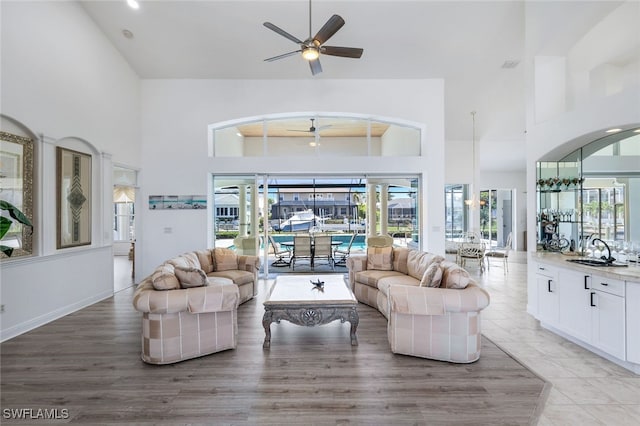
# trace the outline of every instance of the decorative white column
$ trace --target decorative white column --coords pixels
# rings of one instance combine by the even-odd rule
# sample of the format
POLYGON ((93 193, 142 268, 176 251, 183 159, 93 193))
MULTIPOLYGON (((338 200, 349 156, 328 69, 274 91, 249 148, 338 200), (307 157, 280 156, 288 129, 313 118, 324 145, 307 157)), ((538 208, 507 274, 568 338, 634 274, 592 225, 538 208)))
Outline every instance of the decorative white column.
POLYGON ((247 189, 246 185, 239 185, 239 214, 238 218, 239 224, 239 236, 247 236, 247 222, 246 224, 247 217, 246 213, 247 203, 246 204, 247 199, 247 195, 246 191, 247 189))
POLYGON ((388 196, 389 184, 381 184, 380 201, 380 220, 381 226, 380 235, 388 235, 388 196))
POLYGON ((367 229, 368 227, 367 234, 369 236, 373 236, 377 235, 376 228, 377 228, 376 211, 376 184, 368 184, 367 191, 367 229))
POLYGON ((250 197, 250 222, 251 236, 256 237, 258 236, 258 230, 259 226, 258 221, 258 202, 257 200, 258 196, 257 192, 257 188, 255 184, 249 185, 250 197))

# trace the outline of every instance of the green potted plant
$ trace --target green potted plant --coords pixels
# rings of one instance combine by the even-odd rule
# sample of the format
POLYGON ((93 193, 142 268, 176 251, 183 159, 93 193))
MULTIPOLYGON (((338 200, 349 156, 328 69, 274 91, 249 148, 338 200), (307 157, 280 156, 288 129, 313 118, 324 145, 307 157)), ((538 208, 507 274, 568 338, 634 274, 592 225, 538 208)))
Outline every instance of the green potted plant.
MULTIPOLYGON (((4 210, 8 211, 10 217, 22 224, 26 226, 32 227, 32 223, 30 221, 17 207, 6 201, 0 199, 0 210, 4 210)), ((14 221, 4 216, 0 216, 0 241, 6 235, 14 221)), ((0 251, 10 258, 13 253, 14 248, 0 244, 0 251)))

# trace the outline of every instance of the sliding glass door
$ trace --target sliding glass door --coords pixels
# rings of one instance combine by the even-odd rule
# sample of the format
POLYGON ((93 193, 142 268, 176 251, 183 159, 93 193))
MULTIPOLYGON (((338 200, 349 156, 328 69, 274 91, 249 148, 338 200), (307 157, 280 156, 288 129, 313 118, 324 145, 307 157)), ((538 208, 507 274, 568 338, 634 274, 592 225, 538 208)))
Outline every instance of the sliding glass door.
MULTIPOLYGON (((419 178, 415 176, 404 177, 394 176, 317 176, 313 177, 302 175, 212 175, 211 213, 212 247, 229 247, 240 254, 260 255, 264 272, 268 274, 271 264, 269 257, 273 250, 269 236, 277 243, 291 240, 293 235, 299 233, 329 233, 335 241, 343 241, 348 244, 353 234, 357 234, 355 250, 365 251, 367 237, 383 235, 389 237, 394 245, 417 247, 419 243, 419 178)), ((274 267, 272 272, 279 270, 274 267)))

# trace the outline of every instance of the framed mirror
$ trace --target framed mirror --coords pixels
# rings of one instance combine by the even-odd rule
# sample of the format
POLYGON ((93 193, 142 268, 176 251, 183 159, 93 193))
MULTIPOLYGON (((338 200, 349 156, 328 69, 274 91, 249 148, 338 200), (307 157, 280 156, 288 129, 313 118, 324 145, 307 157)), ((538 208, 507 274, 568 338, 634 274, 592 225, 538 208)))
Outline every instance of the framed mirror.
POLYGON ((0 209, 2 228, 0 243, 1 248, 0 259, 10 258, 32 255, 33 231, 32 223, 33 217, 33 180, 34 144, 32 139, 0 131, 0 200, 2 209, 0 209))

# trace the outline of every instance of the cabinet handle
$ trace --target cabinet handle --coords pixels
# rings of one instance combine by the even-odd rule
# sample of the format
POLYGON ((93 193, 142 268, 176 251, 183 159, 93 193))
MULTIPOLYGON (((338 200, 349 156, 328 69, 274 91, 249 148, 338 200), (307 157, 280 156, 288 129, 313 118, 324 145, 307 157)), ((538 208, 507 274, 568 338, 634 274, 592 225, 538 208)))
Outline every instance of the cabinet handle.
POLYGON ((548 292, 552 293, 550 292, 552 292, 551 287, 552 280, 548 280, 548 292))
POLYGON ((608 283, 601 282, 600 284, 603 286, 608 286, 608 283))
POLYGON ((539 267, 539 270, 543 271, 546 269, 543 267, 539 267))
POLYGON ((596 305, 594 303, 594 298, 595 292, 591 292, 590 295, 590 306, 592 307, 596 307, 596 305))
POLYGON ((584 277, 584 288, 585 290, 589 290, 588 284, 587 281, 589 277, 590 276, 586 275, 584 277))

